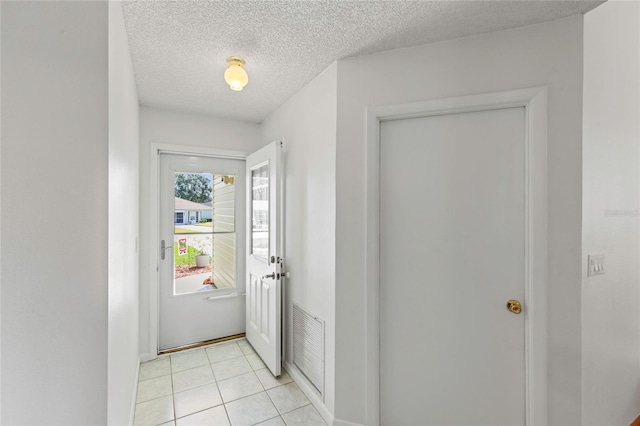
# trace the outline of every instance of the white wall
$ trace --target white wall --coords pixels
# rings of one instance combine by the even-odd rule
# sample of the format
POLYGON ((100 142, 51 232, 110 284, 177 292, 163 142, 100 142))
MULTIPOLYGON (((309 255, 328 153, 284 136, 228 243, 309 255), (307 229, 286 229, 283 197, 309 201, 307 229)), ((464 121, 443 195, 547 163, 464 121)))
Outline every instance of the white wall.
POLYGON ((541 86, 548 86, 548 163, 549 249, 548 253, 549 311, 549 424, 580 424, 581 408, 581 249, 581 211, 582 51, 582 16, 528 27, 338 61, 337 179, 336 268, 336 375, 335 415, 338 419, 364 424, 366 407, 365 348, 365 117, 367 107, 541 86))
MULTIPOLYGON (((1 311, 2 302, 1 301, 2 275, 0 272, 0 422, 2 418, 2 385, 1 387, 2 379, 2 367, 1 369, 2 361, 2 339, 1 335, 2 331, 2 309, 1 311)), ((1 154, 2 150, 1 146, 2 136, 2 114, 1 101, 0 103, 0 188, 2 188, 1 180, 2 170, 2 158, 1 154)), ((1 30, 0 33, 0 70, 2 69, 2 57, 1 53, 2 37, 1 30)), ((2 200, 0 196, 0 231, 2 228, 1 220, 2 214, 2 200)), ((0 240, 0 271, 2 270, 1 263, 2 256, 1 245, 1 237, 0 240)), ((0 73, 0 100, 2 97, 1 70, 0 73)), ((2 9, 0 6, 0 23, 2 19, 2 9)))
POLYGON ((139 179, 139 158, 138 99, 120 1, 109 2, 109 220, 109 308, 108 331, 108 424, 121 425, 132 423, 136 389, 139 348, 138 318, 139 314, 138 257, 139 199, 138 183, 139 179))
POLYGON ((2 424, 105 424, 107 420, 108 217, 108 7, 105 1, 89 2, 2 2, 2 101, 2 228, 1 232, 2 256, 2 424))
POLYGON ((335 63, 326 70, 274 112, 260 126, 260 141, 264 145, 274 140, 283 140, 285 149, 285 269, 291 273, 291 278, 285 281, 285 359, 291 363, 293 359, 292 318, 292 303, 295 302, 311 313, 325 320, 325 406, 331 415, 334 410, 335 386, 335 172, 336 117, 337 108, 336 99, 337 67, 335 63))
POLYGON ((150 230, 149 219, 156 212, 151 212, 149 206, 150 171, 149 167, 151 141, 179 145, 197 146, 230 150, 252 152, 258 148, 258 124, 186 113, 177 112, 141 106, 140 112, 140 246, 140 351, 143 360, 156 356, 150 353, 149 330, 150 323, 149 302, 150 279, 149 274, 149 262, 150 250, 157 251, 155 247, 149 247, 150 233, 158 230, 150 230))
POLYGON ((582 357, 583 425, 629 425, 640 413, 640 317, 638 312, 640 272, 638 262, 640 258, 638 213, 640 188, 640 2, 609 1, 587 14, 584 19, 584 53, 583 206, 582 357), (591 253, 605 253, 606 275, 587 277, 587 256, 591 253))

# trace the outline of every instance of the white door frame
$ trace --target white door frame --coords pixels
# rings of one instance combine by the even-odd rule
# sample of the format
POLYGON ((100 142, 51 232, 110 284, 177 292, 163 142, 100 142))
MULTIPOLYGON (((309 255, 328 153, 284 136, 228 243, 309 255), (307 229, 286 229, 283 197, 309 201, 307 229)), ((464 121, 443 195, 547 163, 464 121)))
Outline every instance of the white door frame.
POLYGON ((525 89, 427 101, 407 104, 373 107, 367 109, 366 158, 367 163, 366 190, 366 342, 365 372, 366 376, 366 425, 378 425, 380 420, 380 358, 379 259, 379 221, 380 127, 382 121, 408 118, 423 117, 515 107, 525 107, 525 311, 525 420, 527 425, 547 425, 547 333, 546 329, 547 259, 547 174, 546 161, 547 131, 547 91, 545 86, 525 89))
POLYGON ((159 345, 159 309, 158 305, 159 281, 158 265, 159 251, 159 166, 160 154, 196 155, 227 159, 245 160, 249 153, 242 151, 236 151, 203 147, 172 144, 157 142, 151 142, 149 156, 150 181, 149 210, 149 262, 149 349, 149 361, 157 357, 159 345))

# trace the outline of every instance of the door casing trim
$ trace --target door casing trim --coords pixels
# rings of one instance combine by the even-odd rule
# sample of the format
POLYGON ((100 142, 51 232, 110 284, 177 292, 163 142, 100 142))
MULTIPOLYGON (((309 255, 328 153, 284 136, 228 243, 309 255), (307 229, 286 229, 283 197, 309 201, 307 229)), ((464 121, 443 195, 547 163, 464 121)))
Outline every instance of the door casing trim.
POLYGON ((149 336, 148 361, 157 358, 159 349, 159 312, 158 301, 159 279, 158 266, 159 248, 159 166, 160 154, 195 155, 226 159, 246 160, 248 153, 243 151, 237 151, 195 146, 172 144, 152 141, 150 145, 149 158, 149 175, 150 179, 149 196, 149 238, 148 245, 149 251, 148 256, 149 266, 148 270, 149 278, 149 336))
POLYGON ((366 238, 365 269, 366 350, 365 361, 366 395, 366 425, 380 425, 380 367, 379 244, 380 226, 379 209, 380 201, 379 186, 380 164, 380 126, 382 121, 519 107, 525 107, 525 313, 525 425, 547 425, 547 325, 546 321, 547 299, 547 87, 535 87, 523 89, 394 105, 371 107, 367 109, 366 124, 366 238))

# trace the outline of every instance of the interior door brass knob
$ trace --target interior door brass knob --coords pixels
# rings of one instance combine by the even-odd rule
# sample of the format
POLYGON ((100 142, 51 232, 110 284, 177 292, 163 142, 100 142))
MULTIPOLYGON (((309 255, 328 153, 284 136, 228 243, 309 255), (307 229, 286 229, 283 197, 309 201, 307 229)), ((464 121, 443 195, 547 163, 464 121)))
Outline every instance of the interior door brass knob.
POLYGON ((520 314, 522 311, 522 307, 520 302, 512 299, 508 301, 506 305, 508 310, 514 314, 520 314))

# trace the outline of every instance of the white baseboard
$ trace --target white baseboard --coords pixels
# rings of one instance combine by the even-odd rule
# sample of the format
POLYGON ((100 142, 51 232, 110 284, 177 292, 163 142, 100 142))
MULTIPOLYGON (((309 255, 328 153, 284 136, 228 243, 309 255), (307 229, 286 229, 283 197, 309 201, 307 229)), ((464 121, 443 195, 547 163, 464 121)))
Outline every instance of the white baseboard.
POLYGON ((140 360, 140 362, 146 362, 151 360, 152 359, 149 353, 142 353, 139 358, 140 360))
POLYGON ((300 372, 296 366, 285 361, 284 366, 287 371, 299 387, 309 399, 313 405, 328 425, 335 425, 334 418, 325 405, 319 393, 309 382, 304 375, 300 372))
POLYGON ((129 425, 133 425, 134 423, 135 411, 136 406, 137 394, 139 379, 141 357, 139 357, 136 369, 135 380, 135 382, 133 388, 133 392, 131 408, 129 425))

